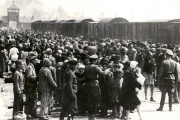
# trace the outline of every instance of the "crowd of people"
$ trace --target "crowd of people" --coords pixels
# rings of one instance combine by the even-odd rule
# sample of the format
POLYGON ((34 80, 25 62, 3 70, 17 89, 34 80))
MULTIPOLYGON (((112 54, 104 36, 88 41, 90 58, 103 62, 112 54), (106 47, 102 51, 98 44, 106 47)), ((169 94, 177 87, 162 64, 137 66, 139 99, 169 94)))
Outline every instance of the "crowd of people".
POLYGON ((7 30, 0 30, 0 77, 2 78, 4 72, 12 72, 14 97, 13 112, 13 119, 16 112, 23 111, 23 106, 25 105, 25 112, 28 118, 34 118, 39 117, 44 119, 48 119, 53 107, 61 107, 59 120, 63 120, 67 116, 69 120, 77 115, 88 116, 90 120, 94 120, 97 115, 104 117, 118 118, 122 119, 129 120, 129 114, 137 109, 139 117, 142 120, 140 108, 141 102, 138 96, 140 90, 144 87, 145 100, 148 100, 148 87, 150 87, 150 101, 156 102, 153 96, 155 85, 157 85, 162 93, 160 102, 160 106, 156 111, 162 111, 163 109, 166 92, 169 96, 169 111, 172 111, 172 103, 179 103, 180 95, 180 46, 169 44, 152 44, 151 42, 143 43, 139 41, 108 39, 97 40, 92 38, 84 41, 83 37, 71 38, 49 32, 45 33, 30 31, 20 31, 7 29, 7 30), (40 114, 37 116, 37 101, 41 101, 40 114), (26 99, 25 103, 23 97, 25 93, 26 99), (112 111, 110 115, 108 114, 108 110, 112 111))

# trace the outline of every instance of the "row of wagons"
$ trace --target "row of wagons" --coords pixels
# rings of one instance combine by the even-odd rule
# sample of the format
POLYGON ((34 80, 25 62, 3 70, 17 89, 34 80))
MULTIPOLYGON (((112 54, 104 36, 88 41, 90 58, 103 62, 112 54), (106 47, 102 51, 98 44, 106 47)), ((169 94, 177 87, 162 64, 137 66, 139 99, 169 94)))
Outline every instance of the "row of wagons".
POLYGON ((36 21, 31 24, 31 28, 36 31, 47 32, 54 32, 61 35, 71 37, 75 37, 84 36, 82 37, 86 39, 89 38, 95 38, 99 39, 108 38, 124 40, 133 40, 146 41, 150 41, 153 43, 180 43, 180 20, 178 19, 168 21, 164 22, 130 22, 126 19, 121 17, 117 17, 115 18, 107 18, 103 19, 98 22, 91 19, 73 20, 61 20, 41 21, 36 21))
POLYGON ((99 38, 112 37, 113 28, 113 24, 116 22, 127 22, 129 21, 123 18, 117 17, 119 18, 107 18, 102 20, 98 22, 93 20, 93 19, 72 20, 60 20, 42 21, 36 21, 31 24, 31 28, 36 31, 47 32, 53 32, 66 36, 73 37, 77 37, 82 36, 85 38, 99 38))

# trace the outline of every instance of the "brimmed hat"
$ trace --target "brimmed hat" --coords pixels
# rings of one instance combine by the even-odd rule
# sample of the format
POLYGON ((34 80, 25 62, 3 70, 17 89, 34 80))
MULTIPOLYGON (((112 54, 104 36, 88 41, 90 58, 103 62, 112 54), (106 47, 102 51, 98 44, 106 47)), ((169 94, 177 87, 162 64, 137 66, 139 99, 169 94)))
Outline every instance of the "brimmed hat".
POLYGON ((73 58, 69 60, 68 63, 71 64, 77 64, 78 63, 77 58, 73 58))

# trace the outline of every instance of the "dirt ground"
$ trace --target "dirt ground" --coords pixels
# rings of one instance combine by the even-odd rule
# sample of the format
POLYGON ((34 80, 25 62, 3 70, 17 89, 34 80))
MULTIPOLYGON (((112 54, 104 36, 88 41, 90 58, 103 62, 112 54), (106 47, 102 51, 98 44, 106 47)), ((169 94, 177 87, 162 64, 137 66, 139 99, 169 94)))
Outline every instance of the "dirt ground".
MULTIPOLYGON (((180 104, 173 104, 173 111, 171 112, 169 111, 168 104, 168 96, 166 96, 166 103, 164 107, 164 111, 160 112, 155 110, 159 107, 161 93, 160 92, 157 87, 155 90, 154 97, 156 101, 157 102, 144 101, 144 92, 143 88, 140 92, 139 96, 142 102, 141 105, 142 116, 143 120, 180 120, 180 104)), ((0 79, 0 116, 0 120, 8 120, 12 119, 12 108, 7 108, 13 105, 13 84, 11 83, 4 83, 4 79, 0 79), (3 91, 1 91, 2 89, 3 86, 3 91)), ((135 110, 135 113, 130 114, 131 120, 139 120, 137 112, 135 110)), ((51 120, 59 120, 59 113, 58 113, 51 115, 51 120)), ((75 120, 88 120, 88 117, 75 117, 75 120)), ((96 119, 100 120, 104 120, 105 119, 99 118, 96 119)), ((150 94, 150 90, 149 89, 148 94, 150 94)), ((150 98, 149 96, 148 98, 150 98)), ((107 118, 106 120, 108 120, 107 118)))

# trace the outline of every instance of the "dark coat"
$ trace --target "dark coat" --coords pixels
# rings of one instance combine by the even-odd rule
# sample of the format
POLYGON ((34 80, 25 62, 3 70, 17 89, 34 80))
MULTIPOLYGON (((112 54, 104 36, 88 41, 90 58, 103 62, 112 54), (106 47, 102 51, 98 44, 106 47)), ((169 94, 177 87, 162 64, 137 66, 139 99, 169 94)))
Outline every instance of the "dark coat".
POLYGON ((5 72, 7 68, 6 69, 6 65, 8 61, 8 54, 7 50, 0 50, 0 70, 1 72, 5 72))
POLYGON ((131 71, 127 70, 126 72, 125 70, 124 77, 122 88, 121 90, 122 90, 121 92, 120 103, 123 107, 124 108, 127 110, 133 110, 138 106, 136 105, 140 105, 141 102, 140 101, 137 95, 135 88, 137 88, 141 89, 141 84, 136 80, 137 78, 136 74, 131 71))
POLYGON ((177 80, 178 72, 177 68, 177 64, 174 60, 170 59, 165 59, 167 60, 163 60, 163 61, 160 68, 159 72, 159 76, 158 80, 160 84, 160 87, 175 87, 175 83, 177 80))
POLYGON ((49 68, 47 67, 42 67, 40 71, 39 72, 39 76, 38 87, 38 91, 45 92, 51 92, 52 90, 52 88, 56 88, 57 86, 57 85, 53 79, 52 73, 51 72, 49 68))
POLYGON ((62 114, 67 113, 72 114, 76 113, 78 108, 77 105, 77 99, 76 95, 77 91, 77 82, 75 74, 71 71, 72 70, 68 68, 65 72, 65 82, 64 93, 64 97, 62 110, 62 114))
POLYGON ((121 88, 122 88, 123 78, 119 79, 121 78, 114 78, 112 84, 110 96, 111 98, 111 103, 119 103, 121 88))

